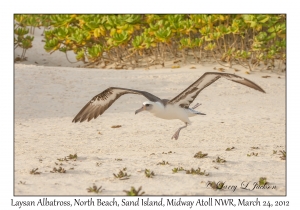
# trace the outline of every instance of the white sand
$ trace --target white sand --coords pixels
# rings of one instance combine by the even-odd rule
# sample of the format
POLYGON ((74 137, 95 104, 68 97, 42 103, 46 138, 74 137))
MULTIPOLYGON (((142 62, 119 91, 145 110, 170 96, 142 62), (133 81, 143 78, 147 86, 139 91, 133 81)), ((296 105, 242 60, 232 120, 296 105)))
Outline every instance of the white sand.
MULTIPOLYGON (((203 74, 219 66, 214 64, 196 65, 196 69, 190 69, 190 64, 178 69, 140 70, 109 70, 89 69, 66 67, 80 65, 68 64, 63 53, 57 52, 50 56, 32 48, 27 53, 28 61, 15 65, 15 195, 92 195, 85 189, 95 184, 105 189, 100 195, 125 195, 123 190, 129 190, 132 185, 136 188, 141 186, 147 195, 286 195, 285 175, 285 161, 280 159, 280 154, 273 154, 273 150, 285 150, 285 76, 272 73, 264 73, 258 72, 248 75, 243 71, 236 73, 255 82, 265 90, 266 94, 226 80, 220 80, 201 92, 193 103, 202 103, 198 110, 208 115, 191 118, 192 125, 182 131, 178 140, 171 140, 172 135, 183 123, 178 120, 168 121, 157 118, 146 112, 135 115, 134 111, 140 107, 145 98, 137 95, 124 95, 100 117, 87 123, 72 123, 72 119, 91 98, 110 86, 123 87, 148 91, 162 98, 173 98, 203 74), (242 182, 249 183, 248 188, 253 189, 253 183, 258 181, 260 177, 266 177, 271 186, 276 186, 276 189, 265 189, 245 190, 240 188, 242 182), (209 173, 209 176, 189 175, 182 171, 174 174, 171 169, 181 166, 186 169, 199 168, 209 173), (208 181, 226 181, 225 186, 238 186, 235 191, 228 189, 216 191, 206 186, 208 181), (118 180, 112 175, 125 167, 131 176, 128 180, 118 180), (79 155, 77 161, 60 162, 56 159, 75 154, 79 155), (49 172, 56 166, 55 161, 68 171, 64 174, 49 172), (156 174, 153 178, 146 178, 143 171, 146 167, 156 174), (192 157, 199 151, 209 154, 206 158, 198 159, 192 157), (41 175, 31 175, 28 171, 37 167, 41 175), (213 162, 218 156, 228 161, 222 164, 213 162), (168 161, 170 165, 156 165, 163 160, 168 161), (236 147, 231 151, 224 151, 229 147, 236 147), (114 125, 121 125, 121 128, 110 128, 114 125), (246 156, 253 152, 258 156, 246 156), (261 78, 265 75, 270 75, 270 78, 261 78), (31 65, 36 63, 42 66, 31 65), (251 147, 260 147, 252 150, 251 147), (61 65, 65 67, 52 67, 61 65)), ((225 71, 233 74, 233 69, 225 71)))
POLYGON ((123 96, 100 117, 87 123, 75 124, 70 121, 92 97, 108 87, 117 86, 148 91, 162 98, 172 98, 205 72, 213 70, 209 67, 195 70, 185 68, 173 70, 168 69, 147 71, 143 70, 125 71, 48 67, 17 64, 15 70, 15 195, 88 195, 86 189, 94 183, 105 188, 103 195, 122 195, 125 189, 142 186, 148 195, 241 195, 285 195, 285 161, 279 159, 279 155, 273 155, 273 150, 285 150, 285 80, 282 75, 280 80, 274 73, 269 79, 261 78, 262 72, 251 75, 239 74, 259 84, 267 93, 265 94, 225 80, 218 81, 202 92, 195 101, 203 104, 198 109, 208 115, 191 118, 193 124, 181 132, 179 140, 171 140, 171 137, 178 127, 184 124, 178 120, 168 121, 156 118, 148 113, 133 114, 145 100, 142 96, 130 95, 123 96), (240 185, 243 181, 256 182, 260 177, 266 177, 271 185, 276 185, 276 190, 256 190, 250 191, 238 189, 234 192, 228 190, 216 191, 206 188, 206 181, 225 181, 229 185, 240 185), (68 170, 66 174, 50 173, 58 159, 75 153, 79 156, 77 162, 63 162, 62 167, 68 170), (183 171, 173 175, 172 169, 179 166, 187 169, 200 167, 208 172, 209 176, 186 175, 183 171), (127 166, 127 173, 131 175, 130 179, 122 181, 115 179, 112 174, 127 166), (141 170, 146 168, 153 170, 157 176, 151 179, 146 178, 141 170), (207 158, 201 159, 192 158, 198 150, 208 154, 207 158), (225 164, 212 163, 219 156, 227 160, 225 164), (30 175, 29 170, 39 167, 40 175, 30 175), (163 160, 168 161, 170 165, 162 166, 156 164, 163 160), (258 157, 246 156, 253 152, 258 153, 258 157), (225 151, 226 147, 236 147, 233 151, 225 151), (122 125, 122 127, 113 129, 111 125, 122 125), (25 186, 17 183, 21 181, 26 182, 25 186), (260 149, 250 149, 254 146, 260 149), (116 161, 119 157, 123 161, 116 161), (95 165, 101 163, 100 167, 95 165))

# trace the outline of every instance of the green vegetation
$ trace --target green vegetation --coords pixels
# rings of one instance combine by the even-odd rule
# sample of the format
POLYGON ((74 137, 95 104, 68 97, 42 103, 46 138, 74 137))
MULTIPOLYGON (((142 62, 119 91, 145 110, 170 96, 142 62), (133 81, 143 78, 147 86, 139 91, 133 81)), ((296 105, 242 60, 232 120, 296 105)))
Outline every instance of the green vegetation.
POLYGON ((38 175, 42 173, 37 171, 39 169, 37 168, 34 169, 33 168, 30 172, 30 174, 34 175, 38 175))
POLYGON ((177 173, 178 171, 182 171, 186 170, 182 167, 176 167, 178 168, 174 168, 172 169, 173 173, 177 173))
POLYGON ((64 168, 60 167, 57 169, 55 166, 52 171, 49 172, 54 173, 66 173, 66 170, 64 168))
POLYGON ((131 187, 130 191, 123 190, 126 194, 128 196, 140 196, 144 194, 146 192, 141 192, 140 194, 140 192, 142 188, 141 185, 138 189, 137 191, 134 187, 131 187))
POLYGON ((61 161, 67 161, 71 160, 76 161, 77 159, 77 154, 75 153, 74 155, 70 154, 67 156, 63 158, 59 158, 56 160, 61 161))
POLYGON ((207 156, 208 154, 207 153, 203 153, 201 151, 197 152, 194 156, 194 158, 203 158, 207 156))
POLYGON ((123 160, 119 158, 115 158, 116 161, 121 161, 123 160))
POLYGON ((226 148, 225 152, 226 151, 230 151, 236 148, 234 147, 230 147, 232 148, 226 148))
POLYGON ((287 151, 283 150, 278 151, 280 152, 282 156, 281 157, 280 156, 281 160, 286 160, 286 152, 287 151))
POLYGON ((162 162, 157 163, 157 165, 169 165, 169 163, 168 162, 163 160, 162 162))
POLYGON ((115 125, 111 126, 111 128, 118 128, 123 126, 120 125, 115 125))
POLYGON ((26 184, 26 180, 25 182, 21 181, 20 180, 18 184, 26 185, 24 184, 26 184))
POLYGON ((71 51, 75 52, 77 60, 86 62, 90 65, 100 65, 104 68, 109 64, 114 64, 116 68, 126 68, 147 67, 158 64, 164 66, 166 61, 180 59, 185 63, 191 58, 200 63, 208 60, 213 60, 224 66, 231 68, 235 65, 240 65, 252 71, 258 68, 271 70, 276 67, 281 70, 286 60, 286 16, 282 14, 246 14, 242 15, 236 14, 228 15, 216 14, 172 14, 162 15, 150 14, 142 15, 136 14, 108 15, 104 14, 90 15, 63 14, 63 15, 53 14, 49 15, 14 15, 14 45, 23 49, 21 60, 25 58, 26 50, 32 47, 33 37, 28 35, 30 29, 33 34, 35 27, 44 27, 45 44, 44 49, 48 52, 60 51, 64 53, 71 51))
POLYGON ((247 154, 248 157, 253 156, 258 156, 258 153, 257 153, 251 152, 253 153, 247 154))
POLYGON ((175 153, 175 152, 170 151, 166 153, 164 152, 162 152, 162 154, 166 154, 175 153))
POLYGON ((186 174, 199 175, 203 175, 208 176, 209 174, 210 173, 205 173, 205 169, 204 171, 200 171, 202 170, 198 167, 197 169, 191 168, 191 170, 186 170, 186 174))
POLYGON ((145 173, 144 171, 146 177, 149 178, 153 178, 153 176, 155 176, 154 172, 152 171, 149 170, 151 169, 145 169, 145 173))
POLYGON ((99 188, 94 184, 93 183, 93 187, 91 187, 87 188, 88 193, 89 192, 92 192, 97 193, 97 194, 102 192, 104 189, 100 189, 103 187, 101 185, 99 188))
POLYGON ((267 184, 268 184, 267 179, 266 177, 260 177, 259 182, 259 186, 263 186, 267 184))
POLYGON ((128 175, 125 171, 127 170, 126 166, 125 169, 124 167, 122 171, 121 169, 117 175, 114 173, 113 172, 114 177, 119 179, 122 180, 129 179, 130 175, 128 175))
POLYGON ((62 165, 64 164, 60 163, 55 162, 55 165, 62 165))
POLYGON ((223 186, 224 186, 224 182, 220 182, 222 181, 216 183, 214 180, 213 182, 209 182, 209 186, 210 185, 212 189, 217 190, 222 190, 223 186))
POLYGON ((70 160, 72 159, 73 160, 77 160, 77 154, 75 153, 74 155, 70 154, 68 154, 70 155, 66 157, 70 160))
POLYGON ((214 159, 213 162, 221 163, 225 163, 226 161, 226 160, 221 158, 218 156, 215 161, 214 159))

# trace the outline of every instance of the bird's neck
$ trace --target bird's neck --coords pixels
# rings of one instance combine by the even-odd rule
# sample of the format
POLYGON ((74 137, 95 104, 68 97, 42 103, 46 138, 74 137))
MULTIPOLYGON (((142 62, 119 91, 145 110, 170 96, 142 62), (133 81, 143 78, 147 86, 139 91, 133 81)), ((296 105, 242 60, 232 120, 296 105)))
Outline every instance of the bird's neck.
POLYGON ((155 115, 160 113, 164 112, 165 106, 162 104, 158 102, 156 102, 153 104, 153 108, 150 110, 149 111, 153 114, 155 115))

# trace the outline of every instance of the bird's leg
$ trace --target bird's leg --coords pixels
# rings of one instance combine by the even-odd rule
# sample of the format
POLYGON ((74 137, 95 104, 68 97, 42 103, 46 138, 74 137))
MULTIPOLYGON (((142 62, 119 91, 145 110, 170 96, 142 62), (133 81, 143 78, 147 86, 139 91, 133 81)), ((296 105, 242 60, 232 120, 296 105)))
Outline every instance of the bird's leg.
POLYGON ((187 127, 188 123, 185 123, 186 125, 182 127, 179 128, 172 137, 171 139, 175 138, 175 140, 177 140, 179 136, 179 134, 181 130, 182 129, 187 127))
POLYGON ((197 105, 196 103, 194 107, 191 108, 194 109, 195 109, 201 105, 202 104, 197 103, 197 105))

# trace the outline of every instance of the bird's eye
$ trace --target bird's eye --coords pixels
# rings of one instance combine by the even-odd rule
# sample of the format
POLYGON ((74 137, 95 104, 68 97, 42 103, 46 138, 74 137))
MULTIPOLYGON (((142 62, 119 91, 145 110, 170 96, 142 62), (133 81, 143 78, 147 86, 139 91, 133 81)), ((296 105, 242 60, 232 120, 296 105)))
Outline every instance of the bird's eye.
POLYGON ((147 107, 151 105, 150 104, 146 104, 147 107))

